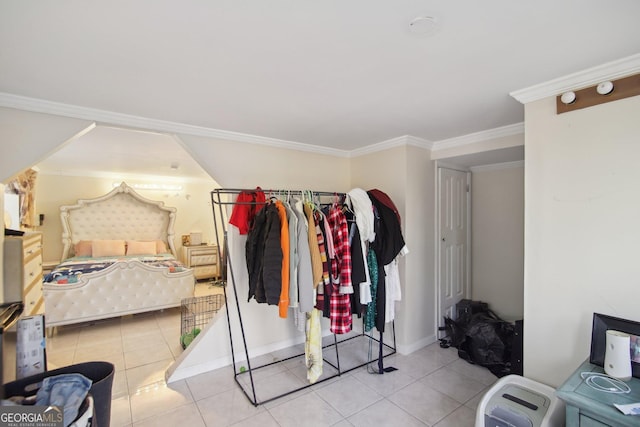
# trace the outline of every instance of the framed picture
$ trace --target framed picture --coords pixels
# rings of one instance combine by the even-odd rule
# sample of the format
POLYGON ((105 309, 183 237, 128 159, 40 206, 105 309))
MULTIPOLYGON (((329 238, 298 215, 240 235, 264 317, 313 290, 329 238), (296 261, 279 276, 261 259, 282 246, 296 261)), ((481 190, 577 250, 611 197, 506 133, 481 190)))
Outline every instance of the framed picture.
POLYGON ((594 313, 593 320, 590 359, 590 363, 600 366, 604 365, 606 345, 606 330, 616 330, 631 335, 630 346, 630 352, 633 377, 640 378, 640 322, 633 321, 619 318, 598 313, 594 313))

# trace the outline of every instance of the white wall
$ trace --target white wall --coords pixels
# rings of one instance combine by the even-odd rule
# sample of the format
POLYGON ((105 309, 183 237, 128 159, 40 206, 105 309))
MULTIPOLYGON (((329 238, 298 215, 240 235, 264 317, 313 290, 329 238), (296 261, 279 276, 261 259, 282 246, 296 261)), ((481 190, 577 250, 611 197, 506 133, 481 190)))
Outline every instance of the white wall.
POLYGON ((434 162, 430 160, 430 151, 412 146, 404 146, 353 158, 351 162, 351 186, 366 190, 377 188, 388 194, 398 209, 402 219, 403 236, 410 251, 408 255, 402 258, 399 265, 402 285, 402 300, 396 304, 396 336, 399 352, 409 353, 435 341, 435 302, 433 235, 434 237, 434 162))
POLYGON ((91 121, 63 117, 46 114, 35 113, 0 107, 0 139, 3 143, 3 154, 0 158, 0 181, 6 184, 13 176, 41 161, 77 134, 94 125, 91 121))
POLYGON ((640 263, 638 257, 640 230, 640 192, 637 187, 640 180, 640 119, 640 96, 629 98, 559 115, 555 114, 555 98, 547 98, 525 105, 525 217, 524 364, 525 375, 553 386, 561 384, 579 364, 589 356, 592 318, 594 311, 640 322, 638 303, 640 292, 640 263))
POLYGON ((320 154, 266 146, 187 135, 179 135, 178 139, 183 142, 183 146, 211 177, 223 187, 232 188, 253 188, 260 185, 264 190, 273 189, 304 189, 322 191, 334 191, 343 192, 349 190, 349 159, 320 154))
POLYGON ((435 267, 435 211, 434 207, 435 197, 435 162, 430 159, 430 151, 412 146, 407 146, 405 208, 403 233, 410 251, 406 257, 406 272, 405 276, 402 313, 407 320, 402 324, 403 330, 399 332, 400 352, 409 353, 435 341, 437 324, 435 309, 436 300, 435 267))
POLYGON ((491 168, 472 168, 471 214, 471 223, 472 299, 488 302, 490 308, 505 320, 513 321, 523 318, 524 277, 524 166, 496 165, 491 168))

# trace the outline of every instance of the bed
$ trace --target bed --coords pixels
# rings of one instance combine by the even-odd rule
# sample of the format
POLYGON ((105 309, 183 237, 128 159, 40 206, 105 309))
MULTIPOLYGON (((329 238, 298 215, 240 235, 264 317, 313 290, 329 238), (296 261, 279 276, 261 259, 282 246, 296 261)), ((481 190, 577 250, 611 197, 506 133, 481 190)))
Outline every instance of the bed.
POLYGON ((177 260, 174 238, 175 208, 165 207, 163 202, 143 198, 124 182, 105 195, 94 199, 81 199, 74 205, 59 207, 63 227, 62 240, 63 246, 62 263, 45 276, 43 290, 46 327, 54 327, 164 309, 179 306, 183 298, 193 297, 195 278, 192 270, 185 267, 177 260))

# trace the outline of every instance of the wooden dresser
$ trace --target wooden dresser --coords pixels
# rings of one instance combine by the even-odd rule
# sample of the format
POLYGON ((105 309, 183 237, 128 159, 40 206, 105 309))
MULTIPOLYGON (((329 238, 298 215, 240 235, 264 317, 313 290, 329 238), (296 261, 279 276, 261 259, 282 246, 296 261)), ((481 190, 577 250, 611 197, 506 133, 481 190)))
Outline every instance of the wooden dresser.
POLYGON ((5 236, 4 244, 3 275, 3 281, 5 289, 4 302, 11 302, 21 298, 24 304, 23 316, 28 316, 44 313, 44 302, 42 290, 42 234, 38 232, 28 232, 21 236, 5 236))
POLYGON ((199 280, 203 279, 216 278, 220 276, 219 262, 218 247, 215 245, 210 245, 202 244, 204 245, 183 246, 182 259, 186 266, 193 269, 195 278, 199 280))

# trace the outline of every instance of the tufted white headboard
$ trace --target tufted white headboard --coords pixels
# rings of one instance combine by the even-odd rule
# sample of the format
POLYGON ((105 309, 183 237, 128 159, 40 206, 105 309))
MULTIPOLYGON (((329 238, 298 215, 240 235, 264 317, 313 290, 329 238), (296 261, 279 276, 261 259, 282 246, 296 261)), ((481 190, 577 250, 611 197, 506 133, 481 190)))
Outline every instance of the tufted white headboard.
POLYGON ((165 242, 173 255, 177 256, 174 244, 174 228, 176 209, 172 207, 164 207, 164 202, 149 200, 136 193, 133 189, 123 182, 106 195, 92 199, 79 199, 76 205, 60 206, 60 212, 63 228, 62 238, 63 248, 62 260, 68 258, 73 245, 82 240, 101 240, 116 239, 146 241, 161 240, 165 242))

